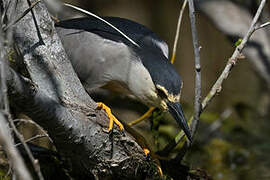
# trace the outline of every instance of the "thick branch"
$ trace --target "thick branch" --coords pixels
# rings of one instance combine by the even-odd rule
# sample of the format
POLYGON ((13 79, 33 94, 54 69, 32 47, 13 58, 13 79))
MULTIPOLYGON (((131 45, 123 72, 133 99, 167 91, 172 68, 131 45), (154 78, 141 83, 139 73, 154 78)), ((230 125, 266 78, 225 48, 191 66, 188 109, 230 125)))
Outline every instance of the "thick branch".
MULTIPOLYGON (((39 3, 34 9, 35 16, 38 23, 38 27, 34 26, 32 14, 28 14, 14 26, 14 35, 15 41, 20 50, 32 81, 23 78, 10 68, 7 68, 7 81, 9 89, 9 94, 12 104, 19 108, 45 129, 53 140, 57 149, 74 175, 81 178, 93 178, 94 176, 99 178, 134 179, 142 179, 147 177, 158 178, 159 175, 156 167, 152 160, 147 160, 142 150, 134 140, 134 139, 127 134, 114 131, 113 136, 113 142, 111 137, 105 129, 108 120, 104 112, 96 110, 96 105, 84 90, 71 65, 56 33, 52 22, 43 3, 39 3), (36 28, 39 28, 44 44, 41 43, 36 28)), ((26 1, 20 1, 17 6, 16 12, 20 15, 29 7, 26 1)))

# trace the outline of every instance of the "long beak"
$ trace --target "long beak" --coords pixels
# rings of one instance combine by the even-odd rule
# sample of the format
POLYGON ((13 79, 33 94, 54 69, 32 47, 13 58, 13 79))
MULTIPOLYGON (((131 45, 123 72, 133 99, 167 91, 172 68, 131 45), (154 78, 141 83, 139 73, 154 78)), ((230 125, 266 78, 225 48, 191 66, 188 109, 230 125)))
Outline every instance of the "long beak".
POLYGON ((170 113, 174 118, 183 130, 185 134, 189 140, 191 142, 192 142, 192 138, 190 130, 188 126, 186 118, 185 118, 183 110, 180 104, 180 103, 176 102, 178 103, 167 102, 167 103, 169 110, 170 113))

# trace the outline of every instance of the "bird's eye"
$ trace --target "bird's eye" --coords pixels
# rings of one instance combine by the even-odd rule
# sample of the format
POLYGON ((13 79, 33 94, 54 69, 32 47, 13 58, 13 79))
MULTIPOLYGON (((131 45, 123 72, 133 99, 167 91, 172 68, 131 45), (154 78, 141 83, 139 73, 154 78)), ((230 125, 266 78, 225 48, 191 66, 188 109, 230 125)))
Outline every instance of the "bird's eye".
POLYGON ((157 92, 158 96, 162 98, 163 99, 167 97, 167 96, 164 91, 160 90, 161 89, 157 89, 157 92))

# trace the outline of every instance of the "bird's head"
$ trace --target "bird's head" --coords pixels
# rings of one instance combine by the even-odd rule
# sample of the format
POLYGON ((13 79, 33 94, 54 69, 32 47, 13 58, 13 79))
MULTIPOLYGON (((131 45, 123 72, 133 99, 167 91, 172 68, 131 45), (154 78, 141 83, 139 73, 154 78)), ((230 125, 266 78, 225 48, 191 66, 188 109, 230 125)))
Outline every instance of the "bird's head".
MULTIPOLYGON (((169 91, 170 87, 172 87, 172 85, 170 85, 164 86, 159 84, 155 84, 157 96, 158 107, 163 110, 169 112, 177 122, 183 130, 190 141, 192 141, 191 133, 190 132, 182 107, 180 103, 180 99, 182 83, 180 85, 180 90, 178 94, 174 94, 169 91)), ((175 83, 173 82, 167 82, 170 83, 175 83)), ((172 80, 167 80, 170 81, 174 81, 172 80)))
POLYGON ((145 100, 148 105, 157 107, 161 109, 170 113, 174 118, 183 130, 190 141, 192 139, 191 135, 182 107, 180 103, 181 90, 183 85, 181 78, 173 66, 168 59, 166 55, 161 50, 160 52, 156 50, 152 51, 153 50, 152 46, 150 50, 146 48, 138 51, 138 53, 144 66, 149 73, 152 81, 154 85, 149 91, 151 95, 145 100))

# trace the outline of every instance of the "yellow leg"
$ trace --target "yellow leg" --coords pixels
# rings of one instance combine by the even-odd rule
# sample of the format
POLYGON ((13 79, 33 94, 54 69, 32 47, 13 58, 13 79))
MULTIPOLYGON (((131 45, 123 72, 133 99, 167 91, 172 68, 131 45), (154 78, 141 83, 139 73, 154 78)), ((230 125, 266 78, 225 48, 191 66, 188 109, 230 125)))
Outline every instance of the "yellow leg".
POLYGON ((144 149, 143 147, 143 150, 146 156, 148 156, 150 152, 150 150, 149 149, 145 147, 144 149))
POLYGON ((135 125, 139 123, 145 119, 150 116, 155 108, 156 107, 150 107, 148 111, 143 115, 139 118, 134 121, 133 121, 127 124, 130 126, 131 126, 135 125))
POLYGON ((103 103, 102 102, 98 102, 97 104, 99 108, 104 109, 108 116, 110 121, 109 120, 109 125, 108 130, 111 131, 113 127, 113 125, 114 123, 118 125, 121 131, 122 129, 123 131, 124 127, 120 121, 118 121, 116 117, 111 113, 111 109, 103 103))

